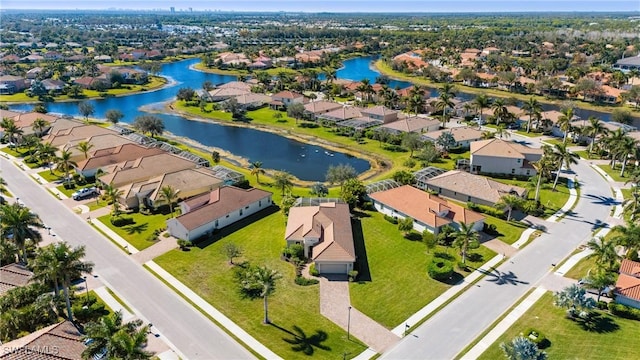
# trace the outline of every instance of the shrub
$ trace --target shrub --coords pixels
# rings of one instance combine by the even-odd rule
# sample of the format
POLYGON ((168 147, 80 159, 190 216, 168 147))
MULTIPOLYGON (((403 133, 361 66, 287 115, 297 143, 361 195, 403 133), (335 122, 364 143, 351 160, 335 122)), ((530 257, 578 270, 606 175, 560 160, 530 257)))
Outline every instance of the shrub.
POLYGON ((310 275, 315 276, 319 276, 320 274, 318 270, 316 268, 315 263, 312 263, 309 268, 309 271, 310 275))
POLYGON ((604 301, 599 301, 596 303, 596 307, 601 310, 607 310, 608 308, 608 303, 604 301))
POLYGON ((283 249, 283 254, 284 254, 286 258, 293 258, 304 259, 304 248, 302 245, 298 244, 293 244, 293 245, 285 247, 284 251, 283 249))
POLYGON ((543 349, 547 347, 548 347, 549 342, 546 338, 543 333, 542 333, 536 329, 532 328, 529 328, 523 333, 526 338, 530 340, 537 345, 539 349, 543 349))
POLYGON ((181 248, 180 249, 184 251, 185 250, 194 245, 190 242, 190 241, 182 239, 178 239, 177 241, 177 245, 181 248))
POLYGON ((489 235, 498 235, 499 233, 495 224, 490 224, 484 223, 483 229, 483 233, 484 232, 489 235))
POLYGON ((394 217, 388 215, 384 215, 384 219, 389 222, 393 224, 398 224, 398 219, 394 217))
POLYGON ((149 235, 146 240, 150 242, 154 242, 158 241, 158 235, 154 233, 153 233, 149 235))
POLYGON ((412 168, 416 165, 416 161, 414 159, 410 158, 406 160, 405 160, 403 164, 403 166, 410 168, 412 168))
POLYGON ((609 302, 608 307, 609 311, 613 314, 620 317, 629 319, 634 320, 640 320, 640 309, 636 309, 622 304, 618 304, 613 302, 609 302))
POLYGON ((298 285, 302 286, 306 286, 318 284, 320 282, 316 279, 309 279, 301 276, 297 276, 295 279, 295 283, 298 285))
POLYGON ((434 258, 428 267, 428 273, 430 277, 434 279, 439 281, 443 281, 449 279, 453 272, 453 266, 451 262, 447 260, 440 258, 434 258))
POLYGON ((356 270, 350 270, 348 274, 349 281, 352 282, 356 279, 358 275, 358 271, 356 270))
POLYGON ((124 216, 119 216, 115 217, 111 217, 110 221, 112 225, 117 226, 115 227, 120 227, 132 224, 136 223, 135 222, 132 217, 124 216))

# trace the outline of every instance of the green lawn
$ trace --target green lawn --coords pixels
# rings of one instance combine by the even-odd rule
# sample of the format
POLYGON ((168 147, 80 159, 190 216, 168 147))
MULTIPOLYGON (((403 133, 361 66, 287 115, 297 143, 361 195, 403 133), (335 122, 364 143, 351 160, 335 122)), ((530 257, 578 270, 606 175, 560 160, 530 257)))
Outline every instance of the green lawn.
POLYGON ((53 182, 58 181, 64 178, 64 173, 54 170, 53 173, 49 170, 45 170, 45 171, 38 172, 38 176, 39 175, 47 181, 49 182, 53 182))
POLYGON ((590 154, 589 155, 588 150, 581 150, 579 151, 578 151, 573 152, 581 157, 581 158, 586 159, 600 159, 600 156, 594 152, 595 153, 590 154))
POLYGON ((589 258, 583 258, 570 269, 564 276, 570 278, 578 280, 587 276, 588 271, 591 269, 596 269, 596 262, 595 258, 587 259, 589 258))
MULTIPOLYGON (((570 195, 570 192, 567 186, 567 179, 562 177, 558 180, 558 184, 555 191, 552 190, 553 185, 552 181, 542 184, 540 188, 540 204, 545 207, 545 215, 550 216, 563 207, 568 200, 570 195)), ((528 199, 535 199, 535 184, 529 181, 525 181, 508 179, 499 179, 495 178, 494 180, 504 183, 519 186, 528 189, 528 199)))
POLYGON ((497 238, 503 242, 508 244, 512 244, 516 242, 520 237, 523 231, 529 227, 525 224, 513 220, 508 222, 505 220, 500 219, 484 214, 485 218, 485 224, 494 224, 499 234, 497 238))
POLYGON ((515 131, 516 134, 527 137, 534 138, 539 137, 543 135, 542 133, 535 132, 531 132, 527 133, 525 127, 525 130, 519 130, 515 131))
POLYGON ((493 344, 478 358, 490 360, 506 358, 498 345, 503 342, 509 341, 530 327, 537 329, 550 341, 551 345, 546 350, 549 359, 630 359, 637 358, 639 353, 637 340, 640 336, 640 321, 627 320, 599 312, 600 316, 596 329, 590 331, 584 328, 581 323, 565 318, 565 310, 552 305, 553 298, 551 293, 547 293, 537 302, 518 320, 493 344))
POLYGON ((624 201, 625 200, 632 199, 633 197, 633 189, 625 188, 621 188, 623 189, 620 189, 622 193, 624 201))
POLYGON ((351 358, 363 351, 366 347, 353 339, 348 341, 346 332, 321 315, 319 311, 319 285, 302 287, 294 283, 295 272, 293 266, 281 260, 280 255, 284 247, 285 217, 279 212, 271 213, 265 210, 224 229, 216 235, 216 239, 221 239, 200 248, 195 247, 188 251, 173 250, 155 259, 158 264, 171 273, 266 346, 283 358, 288 359, 311 358, 303 353, 294 351, 291 344, 285 341, 293 338, 294 327, 298 327, 309 337, 324 331, 327 336, 320 344, 330 350, 324 350, 312 345, 314 359, 337 359, 346 353, 347 358, 351 358), (262 324, 263 312, 262 301, 242 299, 238 293, 233 267, 229 265, 221 250, 224 244, 232 242, 243 248, 243 257, 235 262, 246 261, 259 265, 265 265, 280 272, 284 276, 277 284, 275 293, 269 298, 269 316, 274 325, 266 326, 262 324))
MULTIPOLYGON (((543 142, 552 146, 557 144, 560 145, 565 144, 565 143, 562 138, 554 138, 550 139, 547 139, 543 140, 543 142)), ((566 142, 567 146, 570 146, 571 144, 570 140, 566 140, 568 141, 566 142)))
POLYGON ((160 214, 146 215, 139 213, 132 213, 130 214, 125 214, 124 216, 133 218, 134 223, 130 225, 126 225, 121 227, 117 227, 110 223, 111 214, 105 215, 97 219, 114 231, 138 250, 142 250, 156 243, 147 240, 152 233, 157 229, 166 228, 166 220, 170 218, 170 215, 160 214))
MULTIPOLYGON (((431 279, 427 273, 427 267, 436 252, 445 252, 459 259, 458 251, 439 247, 429 254, 423 242, 405 239, 396 226, 384 220, 382 214, 375 212, 362 217, 360 226, 356 223, 354 230, 358 260, 359 282, 350 283, 351 299, 353 306, 388 328, 393 328, 443 293, 450 285, 431 279), (360 234, 364 234, 364 243, 362 242, 360 234)), ((471 269, 477 267, 497 254, 487 248, 481 247, 471 252, 479 254, 471 257, 474 261, 467 261, 471 269)), ((460 272, 465 277, 469 272, 460 272)))
POLYGON ((8 146, 1 149, 0 150, 1 151, 15 157, 21 158, 25 156, 27 151, 25 149, 24 151, 20 150, 17 148, 9 148, 8 146))
POLYGON ((621 165, 616 165, 615 169, 612 169, 610 165, 606 164, 608 165, 598 165, 601 169, 605 171, 611 178, 614 181, 620 182, 624 182, 628 181, 628 177, 627 176, 631 169, 628 165, 626 169, 625 170, 625 176, 623 177, 620 176, 621 165))

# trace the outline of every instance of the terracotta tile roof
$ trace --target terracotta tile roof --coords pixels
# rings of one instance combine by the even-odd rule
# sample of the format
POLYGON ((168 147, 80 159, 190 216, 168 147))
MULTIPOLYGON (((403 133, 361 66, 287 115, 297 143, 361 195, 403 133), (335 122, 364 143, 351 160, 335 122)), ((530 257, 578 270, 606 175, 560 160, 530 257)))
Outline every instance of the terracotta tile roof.
POLYGON ((250 84, 243 82, 236 81, 232 81, 219 86, 218 85, 218 89, 227 89, 231 88, 244 90, 248 92, 250 92, 252 86, 250 84))
POLYGON ((345 106, 341 108, 325 113, 319 116, 321 118, 333 119, 344 120, 360 117, 362 116, 361 109, 356 107, 345 106))
POLYGON ((273 100, 282 99, 294 99, 303 97, 304 95, 290 91, 281 91, 271 96, 273 100))
POLYGON ((193 194, 194 190, 207 189, 204 191, 211 191, 216 188, 218 188, 223 184, 223 180, 214 177, 211 173, 204 169, 185 169, 166 173, 154 178, 138 183, 134 183, 124 188, 124 197, 127 198, 134 195, 133 193, 151 191, 149 198, 154 201, 160 200, 161 189, 166 186, 170 186, 176 190, 180 190, 179 196, 192 193, 191 197, 198 194, 193 194))
POLYGON ((95 125, 80 125, 66 129, 58 130, 57 133, 52 133, 47 137, 47 141, 53 146, 60 146, 72 141, 82 141, 95 135, 108 134, 118 135, 118 132, 95 125))
POLYGON ((616 283, 615 293, 626 297, 635 300, 640 301, 640 278, 620 273, 618 279, 616 283))
POLYGON ((271 101, 271 97, 267 95, 255 93, 246 93, 236 97, 238 104, 243 105, 252 104, 256 103, 265 104, 271 101))
POLYGON ((308 103, 304 105, 306 111, 315 114, 323 113, 331 111, 342 108, 344 106, 339 103, 328 101, 324 101, 313 101, 308 103))
POLYGON ((619 271, 621 274, 625 274, 636 277, 640 278, 640 262, 634 261, 627 259, 623 259, 621 263, 619 271))
POLYGON ((126 144, 134 144, 135 142, 127 138, 116 133, 109 133, 105 134, 100 134, 85 138, 79 138, 71 140, 63 146, 63 149, 70 151, 75 158, 80 157, 84 160, 84 155, 77 147, 79 143, 85 141, 93 145, 92 150, 95 151, 114 147, 126 144))
POLYGON ((30 127, 36 119, 40 118, 52 123, 59 118, 56 116, 34 112, 29 112, 27 113, 21 113, 11 118, 13 118, 19 128, 30 127))
POLYGON ((439 227, 453 222, 470 224, 470 223, 484 220, 484 216, 468 209, 437 196, 418 189, 409 185, 405 185, 400 187, 375 193, 368 195, 373 199, 412 218, 432 227, 439 227))
POLYGON ((496 138, 492 139, 472 142, 470 146, 472 155, 476 155, 511 158, 525 158, 525 154, 537 154, 542 155, 544 150, 537 148, 532 148, 513 142, 509 142, 496 138))
POLYGON ((298 240, 302 241, 305 237, 317 237, 321 241, 312 248, 311 258, 315 261, 340 261, 355 262, 355 253, 349 208, 347 204, 339 203, 324 203, 318 206, 309 206, 293 207, 290 209, 285 232, 285 239, 290 240, 298 240))
POLYGON ((519 196, 524 196, 528 190, 523 188, 498 182, 483 176, 473 174, 457 170, 453 170, 427 180, 426 184, 462 194, 468 195, 493 203, 498 202, 503 195, 514 193, 519 196))
POLYGON ((0 268, 0 295, 13 288, 25 286, 33 277, 33 273, 23 266, 16 263, 12 264, 6 265, 0 268))
POLYGON ((215 97, 235 97, 250 93, 250 90, 248 90, 240 88, 235 88, 231 87, 229 88, 220 88, 209 91, 210 96, 215 97))
POLYGON ((115 166, 115 170, 100 177, 99 180, 106 184, 113 183, 113 186, 120 187, 127 184, 152 178, 161 174, 178 170, 191 168, 195 168, 196 164, 190 161, 168 153, 163 153, 139 158, 132 161, 126 161, 115 166))
POLYGON ((7 360, 75 360, 83 358, 81 355, 86 347, 83 343, 81 334, 77 328, 69 321, 65 321, 60 323, 52 325, 37 332, 11 342, 2 345, 2 349, 7 349, 0 352, 0 359, 7 360))
POLYGON ((188 230, 193 230, 225 215, 243 208, 261 199, 271 196, 270 192, 254 188, 246 190, 230 186, 226 186, 217 189, 208 194, 193 199, 189 204, 196 204, 197 201, 202 201, 205 196, 209 198, 204 204, 186 213, 175 218, 183 226, 188 230))
POLYGON ((441 124, 439 120, 433 118, 429 118, 413 116, 396 121, 385 124, 379 127, 402 132, 418 132, 424 129, 441 124))
POLYGON ((399 112, 385 107, 386 106, 378 106, 370 107, 366 108, 362 108, 360 111, 363 116, 376 115, 385 116, 391 114, 396 114, 399 112))
POLYGON ((78 169, 83 170, 92 169, 96 169, 101 167, 115 164, 130 160, 133 160, 141 157, 164 153, 164 151, 158 148, 149 148, 136 144, 128 143, 113 147, 97 150, 87 159, 78 162, 78 169))

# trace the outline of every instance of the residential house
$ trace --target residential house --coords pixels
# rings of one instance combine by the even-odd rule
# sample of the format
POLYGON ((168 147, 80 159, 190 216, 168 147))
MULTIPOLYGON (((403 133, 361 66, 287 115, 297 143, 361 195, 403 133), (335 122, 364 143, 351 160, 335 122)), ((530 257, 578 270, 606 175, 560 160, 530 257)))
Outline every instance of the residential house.
POLYGON ((62 146, 61 149, 71 152, 71 160, 75 162, 81 161, 87 158, 89 154, 85 155, 77 146, 82 142, 86 142, 92 145, 91 152, 114 147, 125 144, 136 143, 132 140, 119 134, 102 134, 96 135, 83 139, 75 139, 70 141, 62 146))
POLYGON ((415 116, 411 116, 395 121, 387 123, 379 127, 378 130, 385 130, 391 133, 395 134, 411 132, 421 133, 437 131, 440 127, 440 121, 437 119, 427 117, 415 116))
POLYGON ((640 55, 636 56, 625 58, 619 60, 613 65, 613 69, 619 70, 627 72, 631 70, 640 70, 640 55))
POLYGON ((167 220, 167 228, 170 234, 176 238, 193 241, 214 231, 234 223, 272 205, 272 193, 254 188, 246 190, 230 186, 224 186, 211 192, 185 201, 179 204, 183 215, 167 220))
POLYGON ((165 153, 165 151, 159 148, 150 148, 140 145, 132 143, 127 143, 113 147, 97 150, 98 151, 92 149, 92 153, 88 158, 77 162, 77 171, 86 177, 93 177, 100 170, 104 171, 104 169, 116 164, 134 160, 143 157, 165 153))
POLYGON ((75 126, 65 129, 61 129, 54 133, 55 125, 49 135, 42 140, 49 143, 56 148, 62 146, 74 141, 81 141, 96 135, 109 134, 117 134, 115 131, 95 125, 86 125, 78 122, 74 122, 75 126))
POLYGON ((31 112, 23 113, 19 113, 16 115, 11 117, 15 122, 16 126, 23 131, 23 136, 26 135, 34 134, 37 136, 41 136, 47 133, 51 129, 51 124, 57 121, 58 117, 52 115, 35 112, 31 112), (48 122, 50 125, 44 128, 39 132, 33 129, 33 123, 38 119, 42 119, 48 122))
POLYGON ((316 118, 324 122, 333 123, 338 123, 342 121, 357 118, 362 117, 361 108, 357 107, 348 106, 344 106, 338 109, 321 114, 316 118))
POLYGON ((372 107, 361 108, 360 112, 362 116, 371 118, 371 119, 383 121, 383 123, 389 123, 398 120, 398 116, 399 112, 385 107, 386 106, 376 106, 372 107))
POLYGON ((47 92, 53 92, 58 94, 62 92, 67 84, 63 81, 60 80, 46 79, 41 82, 47 92))
POLYGON ((0 75, 0 94, 5 95, 10 95, 22 91, 28 87, 27 82, 25 78, 19 76, 9 75, 0 75))
POLYGON ((526 189, 521 187, 505 184, 486 177, 458 170, 453 170, 434 177, 426 181, 424 190, 436 192, 440 196, 449 198, 464 202, 471 202, 482 205, 493 206, 505 195, 513 195, 525 198, 527 193, 526 189))
POLYGON ((142 205, 147 208, 156 208, 164 204, 162 196, 162 188, 169 186, 175 191, 179 191, 177 196, 181 199, 187 199, 199 195, 210 192, 220 187, 224 184, 222 180, 215 177, 205 168, 197 169, 186 169, 165 173, 150 179, 125 185, 121 189, 123 194, 120 200, 128 209, 138 208, 142 205))
POLYGON ((32 80, 37 78, 44 70, 42 67, 36 67, 31 69, 26 72, 26 79, 32 80))
POLYGON ((0 297, 5 293, 10 290, 19 287, 26 286, 33 277, 35 275, 26 267, 17 263, 10 264, 0 267, 0 297))
POLYGON ((294 92, 286 90, 288 91, 282 91, 272 95, 271 98, 272 100, 270 105, 274 107, 283 107, 281 106, 287 107, 292 104, 296 103, 300 103, 300 104, 304 103, 304 95, 294 92))
POLYGON ((300 206, 291 208, 288 216, 285 237, 287 246, 298 244, 304 246, 304 256, 315 262, 315 267, 320 273, 339 274, 348 274, 352 269, 356 258, 349 206, 343 203, 329 202, 331 203, 322 203, 318 206, 300 206))
POLYGON ((627 259, 623 259, 620 266, 619 275, 614 292, 616 302, 624 305, 640 309, 640 262, 634 261, 627 259))
POLYGON ((247 110, 251 110, 259 108, 268 103, 271 102, 271 97, 267 95, 256 93, 246 93, 235 97, 235 98, 239 106, 247 110))
POLYGON ((222 88, 217 88, 209 91, 209 99, 214 102, 222 101, 227 100, 231 98, 235 98, 244 95, 251 94, 250 90, 246 90, 241 88, 228 87, 224 88, 220 87, 222 88))
POLYGON ((313 101, 308 103, 304 105, 305 109, 305 113, 309 119, 315 120, 317 116, 326 113, 330 112, 334 110, 340 109, 344 106, 340 103, 329 101, 320 100, 318 101, 313 101))
POLYGON ((479 128, 473 127, 459 127, 451 128, 428 132, 422 135, 423 140, 435 142, 442 134, 446 132, 452 134, 455 141, 455 147, 460 147, 466 149, 470 147, 472 143, 478 141, 482 139, 482 132, 479 128))
POLYGON ((105 74, 99 75, 101 76, 93 77, 87 76, 75 79, 73 83, 78 85, 84 89, 94 89, 109 88, 111 85, 105 74))
POLYGON ((106 185, 111 184, 115 187, 119 188, 132 183, 139 182, 153 178, 166 173, 184 169, 195 168, 196 164, 191 161, 169 153, 164 153, 160 154, 142 157, 137 159, 116 164, 106 170, 107 174, 98 177, 99 181, 106 185))
POLYGON ((413 229, 419 232, 427 231, 437 234, 443 226, 448 225, 458 229, 460 223, 473 224, 473 229, 477 231, 482 231, 485 217, 478 213, 446 200, 440 197, 421 190, 409 185, 405 185, 396 188, 372 193, 369 197, 377 211, 389 216, 402 219, 409 218, 413 219, 413 229))
POLYGON ((531 148, 521 144, 495 138, 487 140, 478 141, 471 143, 471 156, 470 163, 471 171, 476 173, 499 174, 530 176, 536 175, 536 171, 530 163, 540 160, 543 154, 543 150, 539 148, 531 148))
POLYGON ((21 360, 25 359, 38 360, 74 360, 83 358, 82 353, 86 348, 82 334, 76 326, 70 321, 65 321, 48 326, 35 332, 2 345, 0 349, 0 360, 21 360))

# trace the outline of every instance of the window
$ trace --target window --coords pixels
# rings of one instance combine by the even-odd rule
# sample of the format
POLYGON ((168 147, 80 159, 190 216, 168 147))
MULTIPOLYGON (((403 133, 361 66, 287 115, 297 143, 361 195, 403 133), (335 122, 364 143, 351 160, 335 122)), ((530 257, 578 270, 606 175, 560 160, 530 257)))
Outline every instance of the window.
POLYGON ((215 221, 215 227, 216 229, 219 225, 219 221, 217 218, 215 221))
POLYGON ((239 211, 239 215, 242 216, 243 214, 243 209, 240 209, 239 211))
POLYGON ((530 170, 526 170, 526 175, 530 175, 530 170))
POLYGON ((511 174, 515 174, 515 169, 512 169, 511 172, 511 174))
POLYGON ((249 206, 246 206, 245 209, 249 209, 249 206))
POLYGON ((517 163, 521 163, 521 159, 517 159, 517 163))
POLYGON ((261 207, 261 200, 259 200, 259 207, 261 207))
POLYGON ((227 213, 226 218, 229 218, 230 215, 228 214, 227 213))

